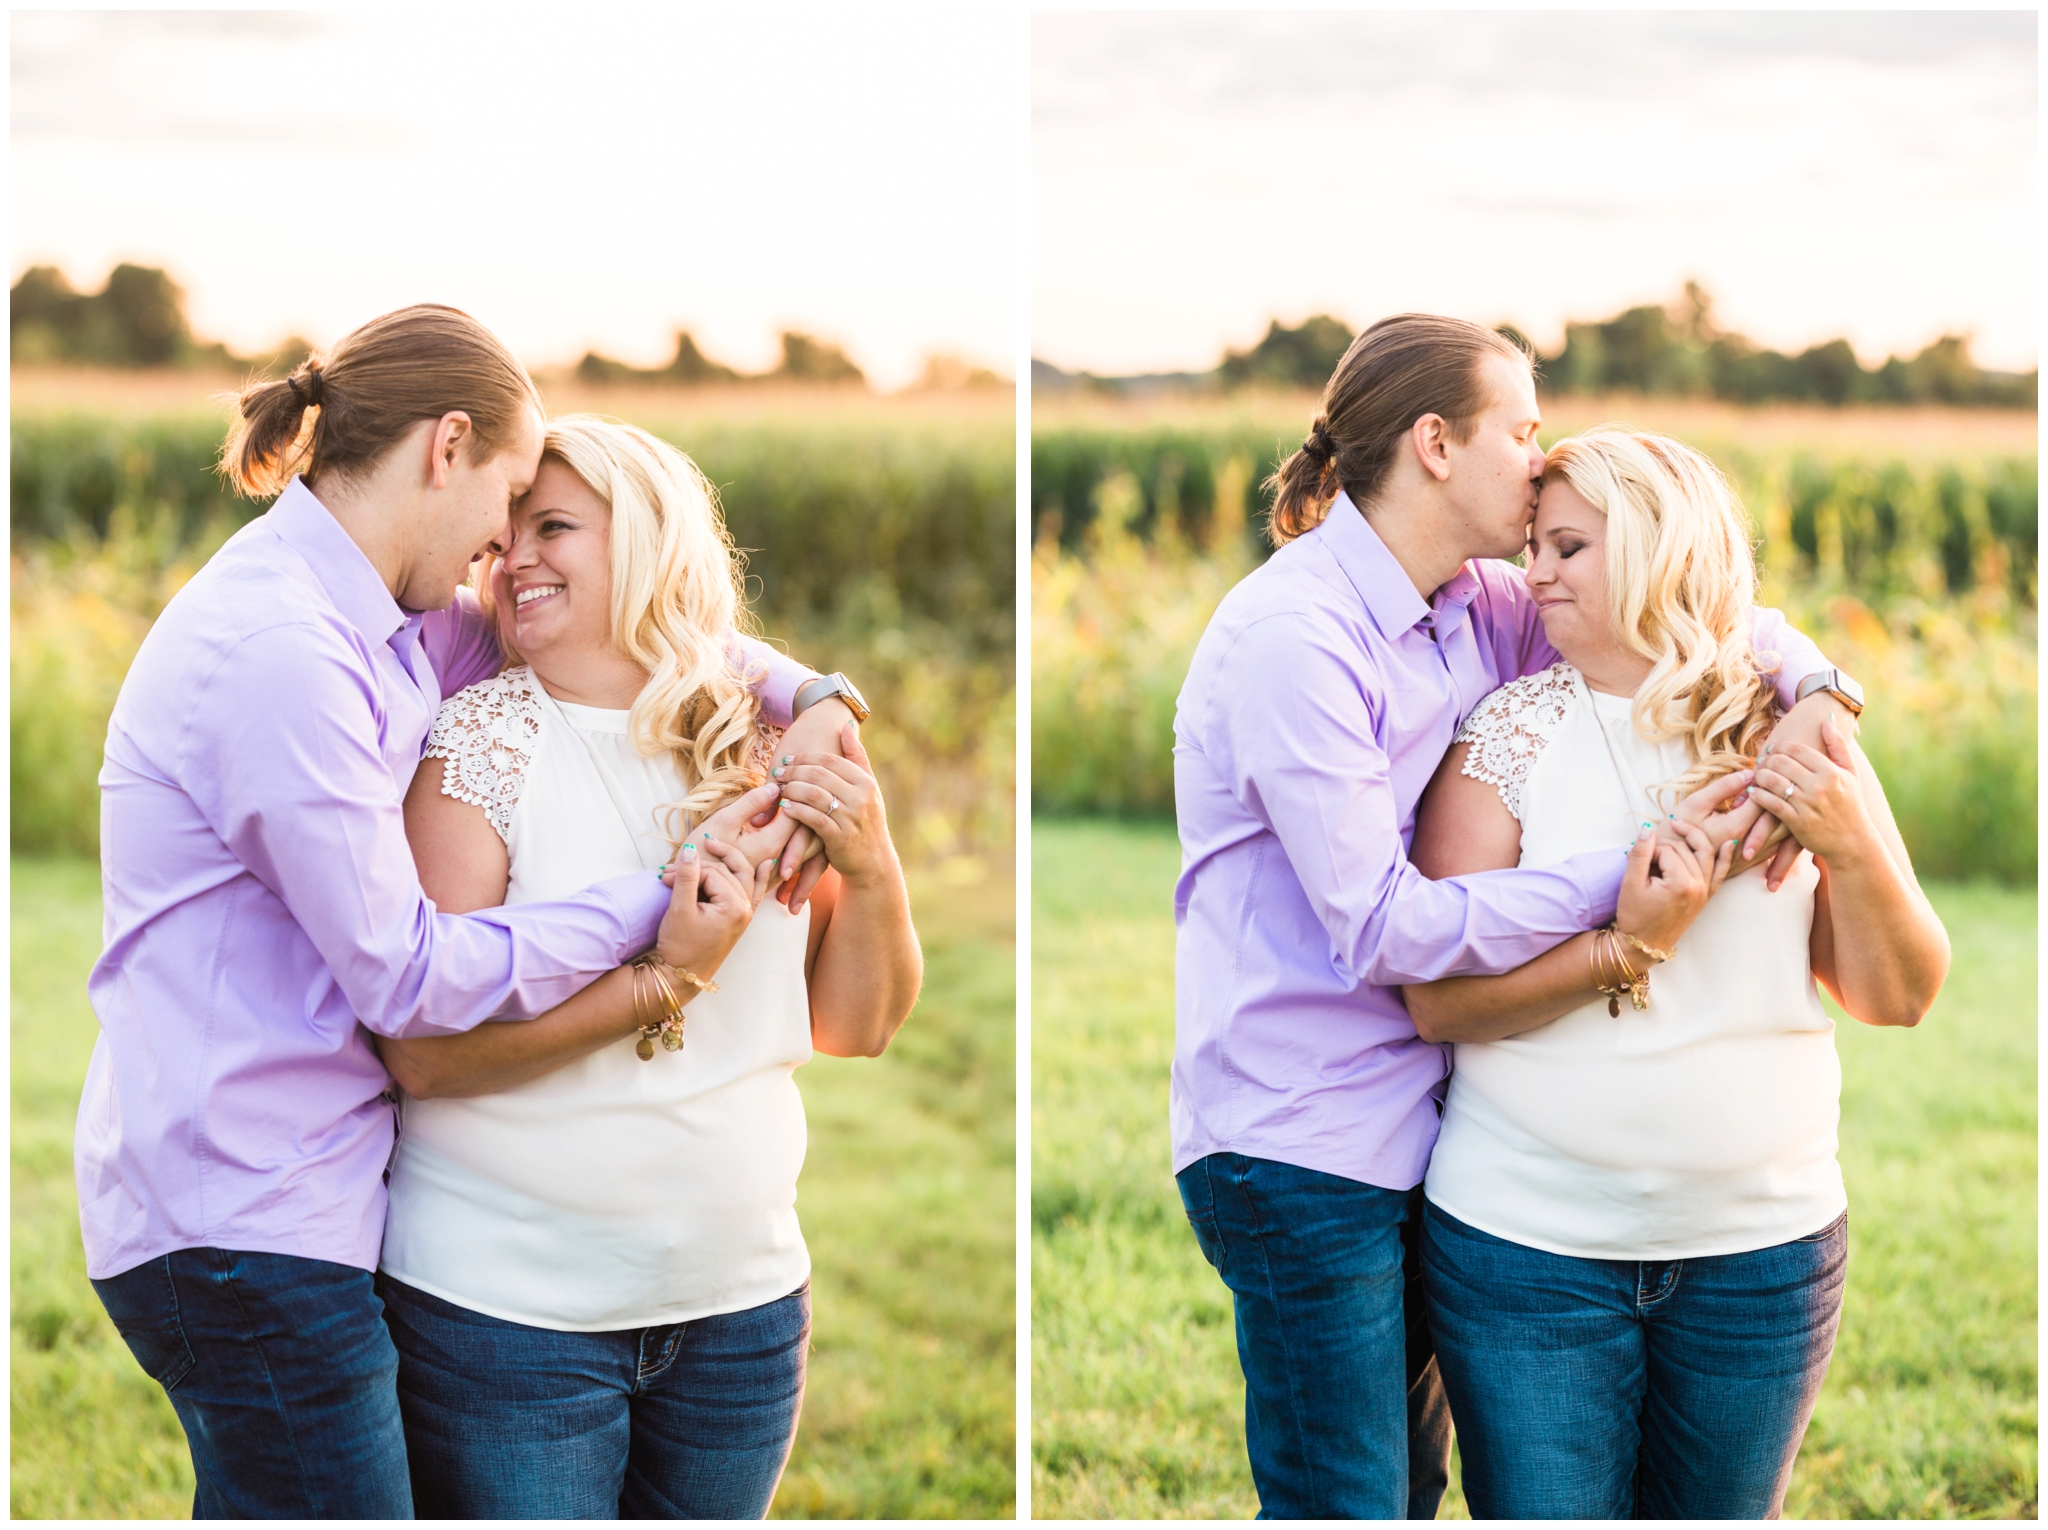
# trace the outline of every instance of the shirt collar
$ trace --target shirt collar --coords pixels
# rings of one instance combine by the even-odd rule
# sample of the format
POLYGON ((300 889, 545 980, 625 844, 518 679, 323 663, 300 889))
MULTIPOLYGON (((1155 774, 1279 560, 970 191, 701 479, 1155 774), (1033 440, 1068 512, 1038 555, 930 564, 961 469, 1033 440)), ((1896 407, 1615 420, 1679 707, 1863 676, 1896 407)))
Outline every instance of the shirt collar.
POLYGON ((1330 550, 1367 607, 1368 613, 1384 637, 1393 638, 1425 622, 1435 629, 1439 641, 1464 623, 1481 584, 1468 561, 1425 603, 1404 569, 1345 491, 1340 490, 1320 529, 1330 550))
POLYGON ((299 477, 295 476, 266 514, 279 537, 302 556, 340 614, 373 642, 387 642, 414 616, 398 605, 364 552, 299 477))

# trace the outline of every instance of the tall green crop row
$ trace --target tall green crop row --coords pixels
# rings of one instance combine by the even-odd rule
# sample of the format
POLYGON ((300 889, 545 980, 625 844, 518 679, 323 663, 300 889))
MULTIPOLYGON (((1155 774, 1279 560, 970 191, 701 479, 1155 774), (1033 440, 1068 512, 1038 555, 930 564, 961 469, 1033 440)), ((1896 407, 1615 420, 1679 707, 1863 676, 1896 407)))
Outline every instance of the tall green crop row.
MULTIPOLYGON (((1764 565, 1788 580, 1837 587, 1881 606, 1908 594, 1931 599, 1965 596, 1981 588, 2001 589, 2017 604, 2032 608, 2037 598, 2038 463, 2032 457, 1944 463, 1871 460, 1803 452, 1761 455, 1734 443, 1700 442, 1731 479, 1757 518, 1764 565)), ((1266 499, 1262 485, 1297 444, 1249 422, 1206 429, 1067 427, 1037 433, 1031 446, 1034 538, 1052 540, 1069 553, 1082 550, 1101 510, 1105 488, 1128 498, 1124 528, 1148 541, 1169 526, 1184 540, 1209 549, 1247 529, 1254 556, 1270 551, 1261 529, 1266 499)))
MULTIPOLYGON (((689 430, 657 419, 647 425, 690 452, 719 490, 731 532, 745 555, 758 628, 816 667, 852 674, 877 709, 863 738, 882 775, 898 842, 920 859, 1006 847, 1014 814, 1014 437, 1008 421, 924 418, 900 420, 717 422, 689 430)), ((15 419, 11 435, 12 840, 17 851, 95 853, 98 843, 96 775, 110 708, 134 651, 162 606, 232 531, 264 508, 225 494, 211 470, 222 431, 218 419, 194 415, 120 419, 97 415, 15 419)))

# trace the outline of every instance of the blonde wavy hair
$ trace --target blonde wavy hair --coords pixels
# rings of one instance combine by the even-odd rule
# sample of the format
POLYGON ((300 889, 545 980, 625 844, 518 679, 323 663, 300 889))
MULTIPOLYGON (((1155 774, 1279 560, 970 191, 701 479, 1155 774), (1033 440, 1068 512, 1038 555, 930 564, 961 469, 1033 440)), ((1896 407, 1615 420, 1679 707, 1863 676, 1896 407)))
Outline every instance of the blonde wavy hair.
POLYGON ((1752 649, 1751 618, 1757 584, 1749 518, 1725 476, 1704 455, 1668 437, 1606 425, 1555 443, 1546 458, 1543 483, 1564 482, 1606 519, 1604 564, 1610 620, 1621 645, 1654 665, 1633 699, 1632 720, 1639 735, 1652 743, 1683 737, 1695 764, 1658 791, 1679 798, 1728 771, 1750 765, 1779 714, 1775 686, 1766 679, 1778 667, 1778 656, 1752 649))
MULTIPOLYGON (((677 846, 697 821, 766 778, 757 753, 759 702, 726 646, 727 634, 752 623, 744 599, 743 562, 731 543, 712 485, 687 455, 635 426, 597 415, 571 414, 548 423, 542 456, 568 467, 610 510, 610 631, 616 647, 650 676, 631 709, 628 731, 641 755, 670 754, 686 788, 681 800, 661 806, 665 830, 677 846)), ((487 556, 476 576, 481 600, 495 623, 490 575, 496 560, 487 556)))

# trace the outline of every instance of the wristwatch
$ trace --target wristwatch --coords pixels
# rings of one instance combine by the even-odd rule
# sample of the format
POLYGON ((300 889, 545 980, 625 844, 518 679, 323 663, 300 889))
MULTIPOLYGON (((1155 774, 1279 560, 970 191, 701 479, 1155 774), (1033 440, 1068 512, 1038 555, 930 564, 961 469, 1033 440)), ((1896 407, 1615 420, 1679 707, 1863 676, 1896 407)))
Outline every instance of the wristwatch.
POLYGON ((792 701, 792 721, 817 702, 836 696, 842 700, 853 714, 857 723, 864 723, 870 715, 871 710, 854 684, 842 673, 835 672, 805 683, 797 689, 792 701))
POLYGON ((1847 674, 1837 669, 1829 668, 1818 671, 1803 678, 1797 687, 1795 700, 1802 701, 1815 692, 1825 690, 1858 718, 1864 709, 1864 696, 1861 687, 1847 674))

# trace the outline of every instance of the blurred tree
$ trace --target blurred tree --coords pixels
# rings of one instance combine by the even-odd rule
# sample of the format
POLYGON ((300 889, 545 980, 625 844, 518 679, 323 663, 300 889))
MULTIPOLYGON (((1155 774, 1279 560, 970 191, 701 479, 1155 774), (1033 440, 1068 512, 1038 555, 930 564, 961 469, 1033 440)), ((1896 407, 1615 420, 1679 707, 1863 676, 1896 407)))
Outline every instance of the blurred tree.
POLYGON ((839 347, 798 332, 784 332, 781 337, 783 354, 780 366, 768 375, 768 380, 841 385, 864 385, 865 376, 839 347))
POLYGON ((1009 383, 991 369, 974 365, 959 356, 947 352, 926 355, 923 372, 914 387, 917 392, 949 392, 1010 387, 1009 383))
POLYGON ((10 293, 11 357, 21 362, 66 362, 123 367, 186 364, 225 350, 199 347, 192 339, 183 312, 183 294, 164 270, 124 263, 113 268, 101 293, 79 294, 55 267, 31 267, 16 283, 10 293))
POLYGON ((1323 388, 1355 337, 1351 328, 1327 314, 1316 314, 1291 329, 1273 320, 1265 337, 1248 352, 1227 351, 1216 373, 1224 387, 1237 387, 1253 384, 1285 388, 1323 388))
POLYGON ((668 364, 660 368, 643 369, 591 352, 586 353, 575 369, 577 378, 586 384, 652 383, 690 386, 744 380, 734 369, 711 360, 702 352, 689 331, 676 332, 676 353, 668 364))

